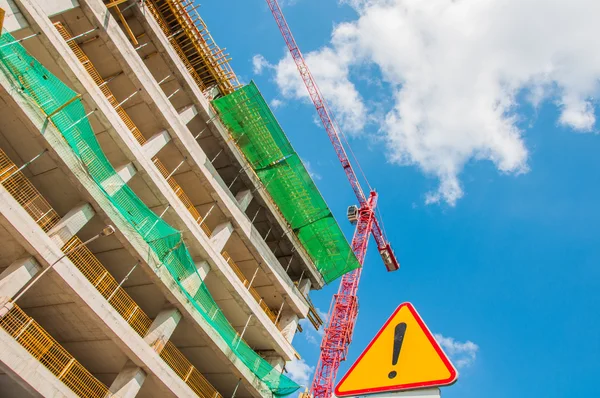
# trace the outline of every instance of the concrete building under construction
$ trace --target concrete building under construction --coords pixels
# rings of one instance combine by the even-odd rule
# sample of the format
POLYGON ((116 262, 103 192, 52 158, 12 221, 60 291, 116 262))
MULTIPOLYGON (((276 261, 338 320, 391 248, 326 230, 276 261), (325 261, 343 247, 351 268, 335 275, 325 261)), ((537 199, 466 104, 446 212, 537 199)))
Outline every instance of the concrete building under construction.
POLYGON ((309 293, 359 265, 333 216, 255 84, 240 84, 229 64, 229 56, 217 46, 192 0, 0 0, 4 23, 0 43, 0 397, 265 397, 290 395, 301 387, 286 376, 285 363, 300 356, 291 344, 303 318, 310 320, 309 326, 319 328, 323 323, 309 299, 309 293))

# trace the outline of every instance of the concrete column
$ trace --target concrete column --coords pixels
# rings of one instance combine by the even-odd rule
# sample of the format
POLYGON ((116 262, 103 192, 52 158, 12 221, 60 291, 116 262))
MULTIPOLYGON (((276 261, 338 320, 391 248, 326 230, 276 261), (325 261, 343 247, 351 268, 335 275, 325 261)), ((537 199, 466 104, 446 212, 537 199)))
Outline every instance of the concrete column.
POLYGON ((94 217, 95 212, 91 205, 87 203, 81 203, 70 211, 60 220, 58 224, 51 229, 48 234, 55 243, 61 248, 94 217))
POLYGON ((148 138, 147 142, 143 146, 143 150, 148 158, 152 158, 165 146, 171 141, 171 137, 166 129, 152 136, 149 140, 148 138))
POLYGON ((236 195, 236 199, 242 211, 246 211, 253 198, 253 196, 250 190, 243 190, 245 191, 241 191, 236 195))
POLYGON ((159 313, 154 320, 147 334, 143 339, 158 352, 160 352, 175 330, 182 317, 181 313, 175 308, 166 308, 159 313))
POLYGON ((135 166, 131 162, 124 165, 116 168, 117 173, 126 184, 137 172, 137 170, 135 166))
POLYGON ((282 373, 285 365, 285 360, 274 351, 264 351, 260 353, 263 358, 279 373, 282 373))
POLYGON ((112 384, 109 389, 112 394, 120 398, 134 398, 140 390, 147 376, 147 374, 139 367, 132 362, 128 361, 118 375, 112 384))
POLYGON ((298 289, 300 292, 304 297, 308 297, 308 295, 312 286, 312 281, 308 278, 301 280, 298 286, 298 289))
POLYGON ((283 312, 280 317, 278 324, 284 337, 285 337, 287 341, 291 343, 295 335, 299 322, 299 318, 295 313, 290 311, 291 312, 283 312))
POLYGON ((134 163, 129 163, 117 168, 116 169, 117 175, 112 176, 102 182, 102 186, 107 193, 112 196, 116 192, 125 184, 129 182, 137 172, 137 170, 133 164, 134 163))
POLYGON ((212 245, 214 249, 220 253, 223 249, 227 243, 233 232, 233 226, 230 221, 225 223, 218 225, 213 232, 212 236, 210 240, 212 245))
POLYGON ((186 291, 192 295, 196 294, 202 284, 202 283, 210 271, 210 265, 205 261, 196 261, 195 264, 198 272, 190 275, 181 282, 186 291))
POLYGON ((197 114, 198 116, 198 111, 194 105, 189 105, 191 106, 186 107, 182 110, 178 111, 181 120, 186 126, 197 114))
POLYGON ((32 256, 27 258, 22 258, 17 260, 4 270, 0 275, 0 297, 12 297, 32 279, 42 268, 32 256))

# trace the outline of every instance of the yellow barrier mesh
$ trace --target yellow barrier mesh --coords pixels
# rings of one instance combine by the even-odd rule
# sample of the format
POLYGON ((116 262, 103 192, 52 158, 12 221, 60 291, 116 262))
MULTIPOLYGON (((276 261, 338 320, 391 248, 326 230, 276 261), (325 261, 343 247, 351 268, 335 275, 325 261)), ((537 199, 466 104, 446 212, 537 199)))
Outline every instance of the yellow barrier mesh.
POLYGON ((56 22, 54 25, 63 38, 68 44, 71 49, 107 99, 116 112, 140 145, 142 145, 146 142, 145 138, 126 112, 119 104, 119 103, 110 89, 95 67, 87 56, 79 46, 75 40, 69 40, 73 37, 60 22, 56 22))
MULTIPOLYGON (((91 61, 74 40, 69 40, 73 37, 68 30, 59 22, 53 24, 64 39, 68 42, 69 46, 103 93, 111 105, 136 139, 141 146, 147 141, 125 110, 119 104, 112 92, 91 61)), ((189 198, 173 177, 169 177, 168 183, 187 209, 198 223, 203 222, 202 217, 189 198)), ((153 162, 165 179, 168 177, 169 173, 157 157, 153 157, 153 162)), ((212 232, 204 222, 201 226, 208 237, 211 237, 212 232)))
POLYGON ((119 284, 94 255, 86 246, 82 245, 82 242, 76 235, 63 246, 62 251, 66 253, 79 245, 82 246, 67 255, 71 261, 112 306, 130 325, 142 338, 146 335, 151 325, 152 321, 119 284))
POLYGON ((0 182, 15 199, 27 212, 46 233, 60 221, 60 217, 33 185, 18 168, 6 154, 0 148, 0 182))
POLYGON ((145 205, 141 200, 118 175, 106 157, 96 138, 88 119, 80 96, 54 76, 34 58, 7 32, 0 37, 0 68, 5 75, 12 79, 13 87, 36 103, 61 133, 73 152, 80 160, 89 174, 122 217, 126 220, 147 243, 151 251, 172 276, 183 293, 198 312, 250 371, 255 374, 274 395, 284 396, 292 393, 300 387, 272 366, 243 341, 221 310, 204 284, 192 293, 180 282, 192 274, 199 273, 185 244, 181 232, 173 228, 145 205), (107 181, 111 181, 111 186, 118 186, 118 190, 105 191, 104 186, 107 181))
POLYGON ((112 396, 106 386, 99 381, 59 344, 36 322, 22 311, 18 306, 14 305, 7 315, 0 319, 0 326, 34 357, 67 386, 80 397, 87 398, 104 398, 112 396))
POLYGON ((174 177, 170 176, 164 165, 162 164, 158 158, 154 158, 153 161, 155 165, 162 175, 167 181, 172 189, 184 205, 188 211, 196 221, 201 227, 205 234, 210 238, 213 232, 206 224, 204 218, 195 207, 192 202, 188 196, 177 182, 174 177))
POLYGON ((165 344, 159 355, 192 390, 201 397, 212 398, 218 398, 223 397, 218 392, 176 347, 170 341, 165 344))

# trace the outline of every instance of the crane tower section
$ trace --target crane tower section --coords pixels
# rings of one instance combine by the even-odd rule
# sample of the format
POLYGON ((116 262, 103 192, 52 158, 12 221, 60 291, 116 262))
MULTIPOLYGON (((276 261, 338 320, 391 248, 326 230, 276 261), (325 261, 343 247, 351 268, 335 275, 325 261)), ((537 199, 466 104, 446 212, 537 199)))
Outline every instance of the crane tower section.
MULTIPOLYGON (((344 148, 333 117, 308 67, 283 14, 277 0, 266 0, 319 116, 358 201, 358 206, 352 212, 351 222, 355 223, 356 227, 352 242, 352 249, 362 267, 370 236, 374 237, 379 252, 388 271, 394 271, 400 268, 394 253, 381 228, 375 212, 377 204, 377 193, 372 190, 366 196, 344 148)), ((351 341, 358 312, 358 287, 363 267, 343 276, 337 293, 333 299, 329 314, 329 321, 322 341, 319 361, 311 387, 311 393, 316 398, 329 398, 333 395, 335 381, 340 364, 346 357, 349 345, 351 341)))

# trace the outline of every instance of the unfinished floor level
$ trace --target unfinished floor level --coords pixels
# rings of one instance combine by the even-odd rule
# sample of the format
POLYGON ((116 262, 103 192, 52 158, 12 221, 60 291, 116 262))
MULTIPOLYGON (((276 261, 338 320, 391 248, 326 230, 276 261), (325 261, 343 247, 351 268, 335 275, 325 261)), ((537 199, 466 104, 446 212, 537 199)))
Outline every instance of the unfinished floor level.
POLYGON ((323 323, 308 295, 358 265, 335 220, 255 85, 241 85, 229 64, 230 56, 217 45, 192 0, 0 0, 5 16, 0 45, 0 240, 0 352, 0 397, 16 397, 266 397, 291 395, 300 387, 286 375, 285 363, 300 357, 292 345, 303 318, 319 329, 323 323))

